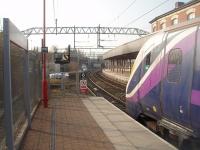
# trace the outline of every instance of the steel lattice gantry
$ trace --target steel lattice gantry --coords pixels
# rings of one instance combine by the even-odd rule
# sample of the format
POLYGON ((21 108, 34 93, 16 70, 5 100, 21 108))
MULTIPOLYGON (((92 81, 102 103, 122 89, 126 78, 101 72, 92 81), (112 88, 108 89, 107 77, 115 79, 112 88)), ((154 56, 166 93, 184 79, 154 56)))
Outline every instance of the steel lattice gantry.
MULTIPOLYGON (((97 36, 97 48, 102 48, 104 47, 100 45, 100 40, 101 42, 100 35, 103 34, 111 34, 128 35, 136 35, 141 36, 149 34, 149 32, 136 28, 115 27, 100 27, 100 25, 97 27, 74 27, 76 26, 70 27, 46 27, 45 29, 45 33, 48 34, 73 34, 74 36, 74 49, 75 47, 75 40, 76 34, 96 34, 97 36)), ((27 37, 31 35, 34 35, 43 34, 43 28, 41 27, 35 27, 33 28, 32 28, 22 31, 27 37)))
MULTIPOLYGON (((138 35, 140 36, 149 34, 149 32, 136 28, 132 28, 114 27, 103 27, 97 26, 99 27, 46 27, 45 32, 46 30, 46 34, 116 34, 133 35, 138 35)), ((31 28, 23 31, 21 32, 25 33, 23 34, 28 36, 36 34, 43 34, 43 28, 41 27, 33 27, 35 28, 31 28)))

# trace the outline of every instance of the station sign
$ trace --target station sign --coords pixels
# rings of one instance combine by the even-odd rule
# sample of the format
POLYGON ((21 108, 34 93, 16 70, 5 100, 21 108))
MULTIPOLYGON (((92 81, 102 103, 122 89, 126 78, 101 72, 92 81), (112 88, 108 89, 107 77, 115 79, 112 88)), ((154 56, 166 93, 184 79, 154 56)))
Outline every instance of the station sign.
POLYGON ((83 93, 88 93, 87 80, 80 80, 80 91, 83 93))
POLYGON ((48 47, 42 47, 41 51, 44 53, 48 53, 48 47))
POLYGON ((86 89, 87 87, 87 80, 80 80, 80 89, 86 89))

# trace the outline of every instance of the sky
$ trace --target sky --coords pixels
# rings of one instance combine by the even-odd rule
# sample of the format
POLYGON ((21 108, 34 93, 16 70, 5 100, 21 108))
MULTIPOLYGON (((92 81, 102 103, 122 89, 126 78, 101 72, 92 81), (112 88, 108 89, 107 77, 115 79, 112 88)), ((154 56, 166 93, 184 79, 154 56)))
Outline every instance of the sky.
MULTIPOLYGON (((147 31, 151 31, 151 26, 149 22, 154 18, 170 10, 174 9, 175 3, 179 0, 169 0, 164 4, 150 13, 146 15, 140 19, 130 24, 129 23, 158 5, 166 0, 46 0, 46 26, 55 26, 55 18, 59 19, 58 20, 58 26, 68 27, 71 26, 83 26, 87 27, 92 26, 98 26, 99 24, 103 27, 104 26, 115 27, 133 27, 142 29, 147 31)), ((0 0, 1 3, 0 8, 0 18, 9 18, 17 26, 19 30, 23 30, 34 27, 42 27, 43 21, 43 0, 0 0)), ((69 44, 73 45, 73 35, 47 35, 47 45, 50 46, 55 45, 58 47, 65 47, 69 44)), ((136 37, 130 36, 119 36, 107 35, 101 38, 105 40, 110 39, 114 41, 110 42, 102 42, 101 44, 105 46, 116 46, 132 40, 136 37)), ((85 46, 96 46, 96 36, 87 35, 77 36, 76 45, 85 46)), ((29 36, 29 47, 40 46, 41 44, 41 36, 29 36)), ((190 0, 180 0, 183 2, 187 2, 190 0)))

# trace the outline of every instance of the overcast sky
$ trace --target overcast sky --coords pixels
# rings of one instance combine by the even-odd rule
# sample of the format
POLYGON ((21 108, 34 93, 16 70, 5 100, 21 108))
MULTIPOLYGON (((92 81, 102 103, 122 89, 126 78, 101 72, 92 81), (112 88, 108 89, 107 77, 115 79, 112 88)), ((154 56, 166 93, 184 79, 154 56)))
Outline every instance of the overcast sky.
MULTIPOLYGON (((47 5, 46 8, 47 26, 55 26, 54 15, 58 20, 58 26, 98 26, 99 24, 102 26, 114 26, 123 27, 128 25, 129 23, 158 5, 166 0, 46 0, 47 5), (55 4, 53 8, 53 3, 55 4)), ((20 30, 24 30, 33 27, 38 27, 42 26, 43 10, 42 12, 43 4, 43 0, 0 0, 0 17, 8 17, 20 30)), ((129 27, 133 27, 140 28, 144 30, 150 31, 150 27, 149 21, 157 16, 162 14, 173 9, 177 0, 169 0, 165 4, 151 12, 135 22, 129 25, 129 27)), ((47 41, 47 45, 57 45, 62 47, 68 43, 73 45, 73 38, 69 36, 54 36, 48 36, 47 41)), ((40 43, 40 36, 36 36, 30 38, 32 45, 40 43)), ((88 41, 89 38, 94 38, 96 37, 88 36, 84 37, 80 36, 78 40, 88 41)), ((190 0, 181 0, 184 2, 188 2, 190 0)), ((126 38, 130 40, 130 36, 126 38)))

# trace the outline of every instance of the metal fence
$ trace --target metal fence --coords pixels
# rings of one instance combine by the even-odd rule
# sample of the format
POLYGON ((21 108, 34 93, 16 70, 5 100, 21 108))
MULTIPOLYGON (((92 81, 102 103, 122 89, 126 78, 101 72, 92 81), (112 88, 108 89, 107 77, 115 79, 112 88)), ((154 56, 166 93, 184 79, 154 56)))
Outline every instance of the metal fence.
POLYGON ((0 90, 1 88, 0 93, 0 149, 3 149, 1 148, 3 144, 4 145, 6 144, 3 141, 3 140, 5 136, 4 124, 3 123, 4 117, 3 113, 4 115, 3 100, 4 102, 3 95, 3 64, 2 60, 3 56, 2 58, 3 52, 3 34, 1 31, 0 36, 0 90))
POLYGON ((30 126, 32 114, 36 107, 39 102, 40 94, 40 83, 41 79, 40 60, 38 52, 28 51, 28 41, 20 31, 6 18, 7 19, 3 19, 3 32, 0 33, 0 95, 0 149, 7 149, 9 150, 18 149, 21 141, 27 128, 30 126))
POLYGON ((34 108, 38 103, 39 97, 40 99, 41 91, 41 85, 42 75, 41 77, 42 73, 40 60, 41 56, 40 53, 39 53, 35 51, 29 51, 29 75, 30 91, 30 98, 31 110, 35 109, 34 108))

